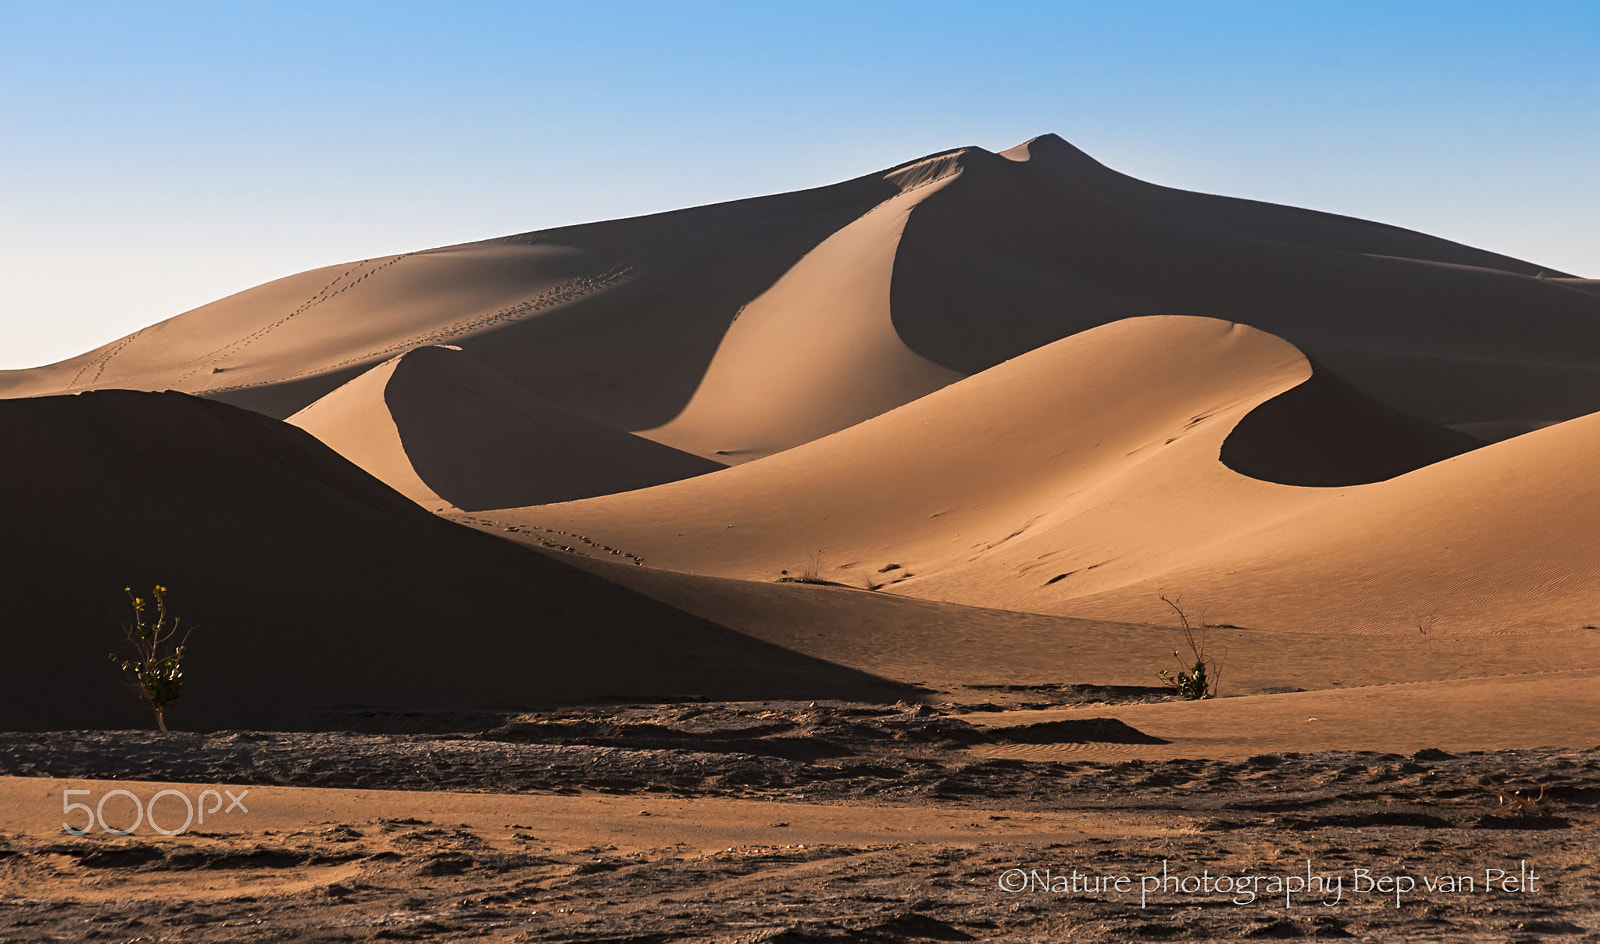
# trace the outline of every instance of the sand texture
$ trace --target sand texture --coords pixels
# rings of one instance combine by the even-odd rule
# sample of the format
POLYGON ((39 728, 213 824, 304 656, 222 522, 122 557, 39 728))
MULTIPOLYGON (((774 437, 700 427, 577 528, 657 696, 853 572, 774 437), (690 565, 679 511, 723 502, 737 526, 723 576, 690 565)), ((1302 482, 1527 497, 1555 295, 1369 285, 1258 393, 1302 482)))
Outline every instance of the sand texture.
POLYGON ((0 739, 0 939, 17 940, 871 941, 1232 939, 1600 940, 1594 834, 1600 785, 1600 488, 1600 282, 1389 225, 1144 183, 1047 134, 1011 149, 955 148, 827 187, 338 264, 244 290, 55 365, 0 373, 0 573, 6 574, 0 739), (1009 868, 1288 870, 1310 858, 1336 870, 1438 875, 1536 863, 1546 884, 1492 895, 1421 890, 1401 907, 1369 895, 1334 906, 1010 893, 995 884, 1009 868), (199 790, 210 784, 254 791, 251 816, 174 836, 61 833, 62 790, 199 790), (115 677, 127 597, 161 583, 192 633, 168 736, 133 731, 152 716, 115 677), (1168 682, 1201 660, 1214 697, 1184 700, 1168 682))

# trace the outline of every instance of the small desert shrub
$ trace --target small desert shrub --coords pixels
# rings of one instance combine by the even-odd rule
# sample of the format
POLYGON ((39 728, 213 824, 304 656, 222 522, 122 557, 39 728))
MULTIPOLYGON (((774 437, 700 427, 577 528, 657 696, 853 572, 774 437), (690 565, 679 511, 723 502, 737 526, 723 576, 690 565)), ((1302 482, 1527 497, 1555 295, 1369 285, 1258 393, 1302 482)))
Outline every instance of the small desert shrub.
POLYGON ((1497 801, 1496 806, 1505 812, 1515 815, 1527 815, 1544 816, 1550 813, 1546 796, 1547 785, 1541 783, 1536 795, 1531 787, 1520 789, 1513 789, 1508 786, 1499 784, 1486 777, 1481 781, 1497 801))
POLYGON ((1182 634, 1193 661, 1189 662, 1175 649, 1172 654, 1180 667, 1176 673, 1165 670, 1158 671, 1158 677, 1179 697, 1190 700, 1198 700, 1215 697, 1220 676, 1221 662, 1208 655, 1208 644, 1204 624, 1197 627, 1191 624, 1178 602, 1163 595, 1159 598, 1176 613, 1180 621, 1182 634))
POLYGON ((135 655, 127 659, 110 652, 109 658, 122 672, 131 677, 129 685, 153 710, 160 731, 167 732, 164 716, 168 708, 180 696, 183 680, 182 663, 191 629, 178 636, 179 620, 168 612, 165 586, 155 585, 150 599, 135 595, 130 587, 123 588, 132 606, 132 621, 123 621, 124 634, 135 655))
POLYGON ((799 576, 794 576, 786 569, 781 571, 777 582, 783 582, 843 586, 838 582, 821 578, 821 556, 821 549, 808 555, 808 562, 799 576))
POLYGON ((800 579, 804 582, 816 582, 820 580, 821 564, 821 556, 822 552, 820 549, 809 556, 809 563, 804 569, 800 579))

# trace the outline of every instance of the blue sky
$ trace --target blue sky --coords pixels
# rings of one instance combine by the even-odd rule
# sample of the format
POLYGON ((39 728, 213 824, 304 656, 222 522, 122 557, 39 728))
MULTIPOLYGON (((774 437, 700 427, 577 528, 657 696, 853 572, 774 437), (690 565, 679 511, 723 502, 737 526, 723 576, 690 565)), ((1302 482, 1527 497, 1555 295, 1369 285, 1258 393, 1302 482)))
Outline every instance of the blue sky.
POLYGON ((56 361, 228 293, 314 266, 492 236, 826 184, 959 144, 999 149, 1054 130, 1112 167, 1164 184, 1306 206, 1396 223, 1595 278, 1600 268, 1600 3, 1361 2, 843 3, 89 3, 0 0, 0 369, 56 361))

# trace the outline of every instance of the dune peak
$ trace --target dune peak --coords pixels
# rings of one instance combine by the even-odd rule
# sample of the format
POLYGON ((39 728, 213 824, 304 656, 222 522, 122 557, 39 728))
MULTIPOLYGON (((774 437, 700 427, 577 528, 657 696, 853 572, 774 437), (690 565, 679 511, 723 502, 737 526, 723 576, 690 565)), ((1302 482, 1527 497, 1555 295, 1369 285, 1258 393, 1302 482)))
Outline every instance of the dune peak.
POLYGON ((1044 133, 1004 151, 998 152, 998 156, 1017 163, 1033 163, 1109 173, 1109 168, 1055 133, 1044 133))

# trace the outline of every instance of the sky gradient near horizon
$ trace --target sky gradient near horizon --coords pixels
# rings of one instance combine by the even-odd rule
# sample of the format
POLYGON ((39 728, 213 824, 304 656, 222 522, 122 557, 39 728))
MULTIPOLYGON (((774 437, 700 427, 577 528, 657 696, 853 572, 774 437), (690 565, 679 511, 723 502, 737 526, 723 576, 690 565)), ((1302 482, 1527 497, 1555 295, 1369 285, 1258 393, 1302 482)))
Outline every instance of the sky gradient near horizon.
POLYGON ((1592 278, 1600 271, 1600 2, 1172 2, 959 4, 943 2, 815 3, 104 3, 0 1, 0 171, 0 369, 33 366, 72 356, 211 300, 296 271, 371 256, 833 183, 949 147, 974 144, 996 151, 1052 130, 1113 168, 1162 184, 1321 209, 1405 226, 1592 278))

